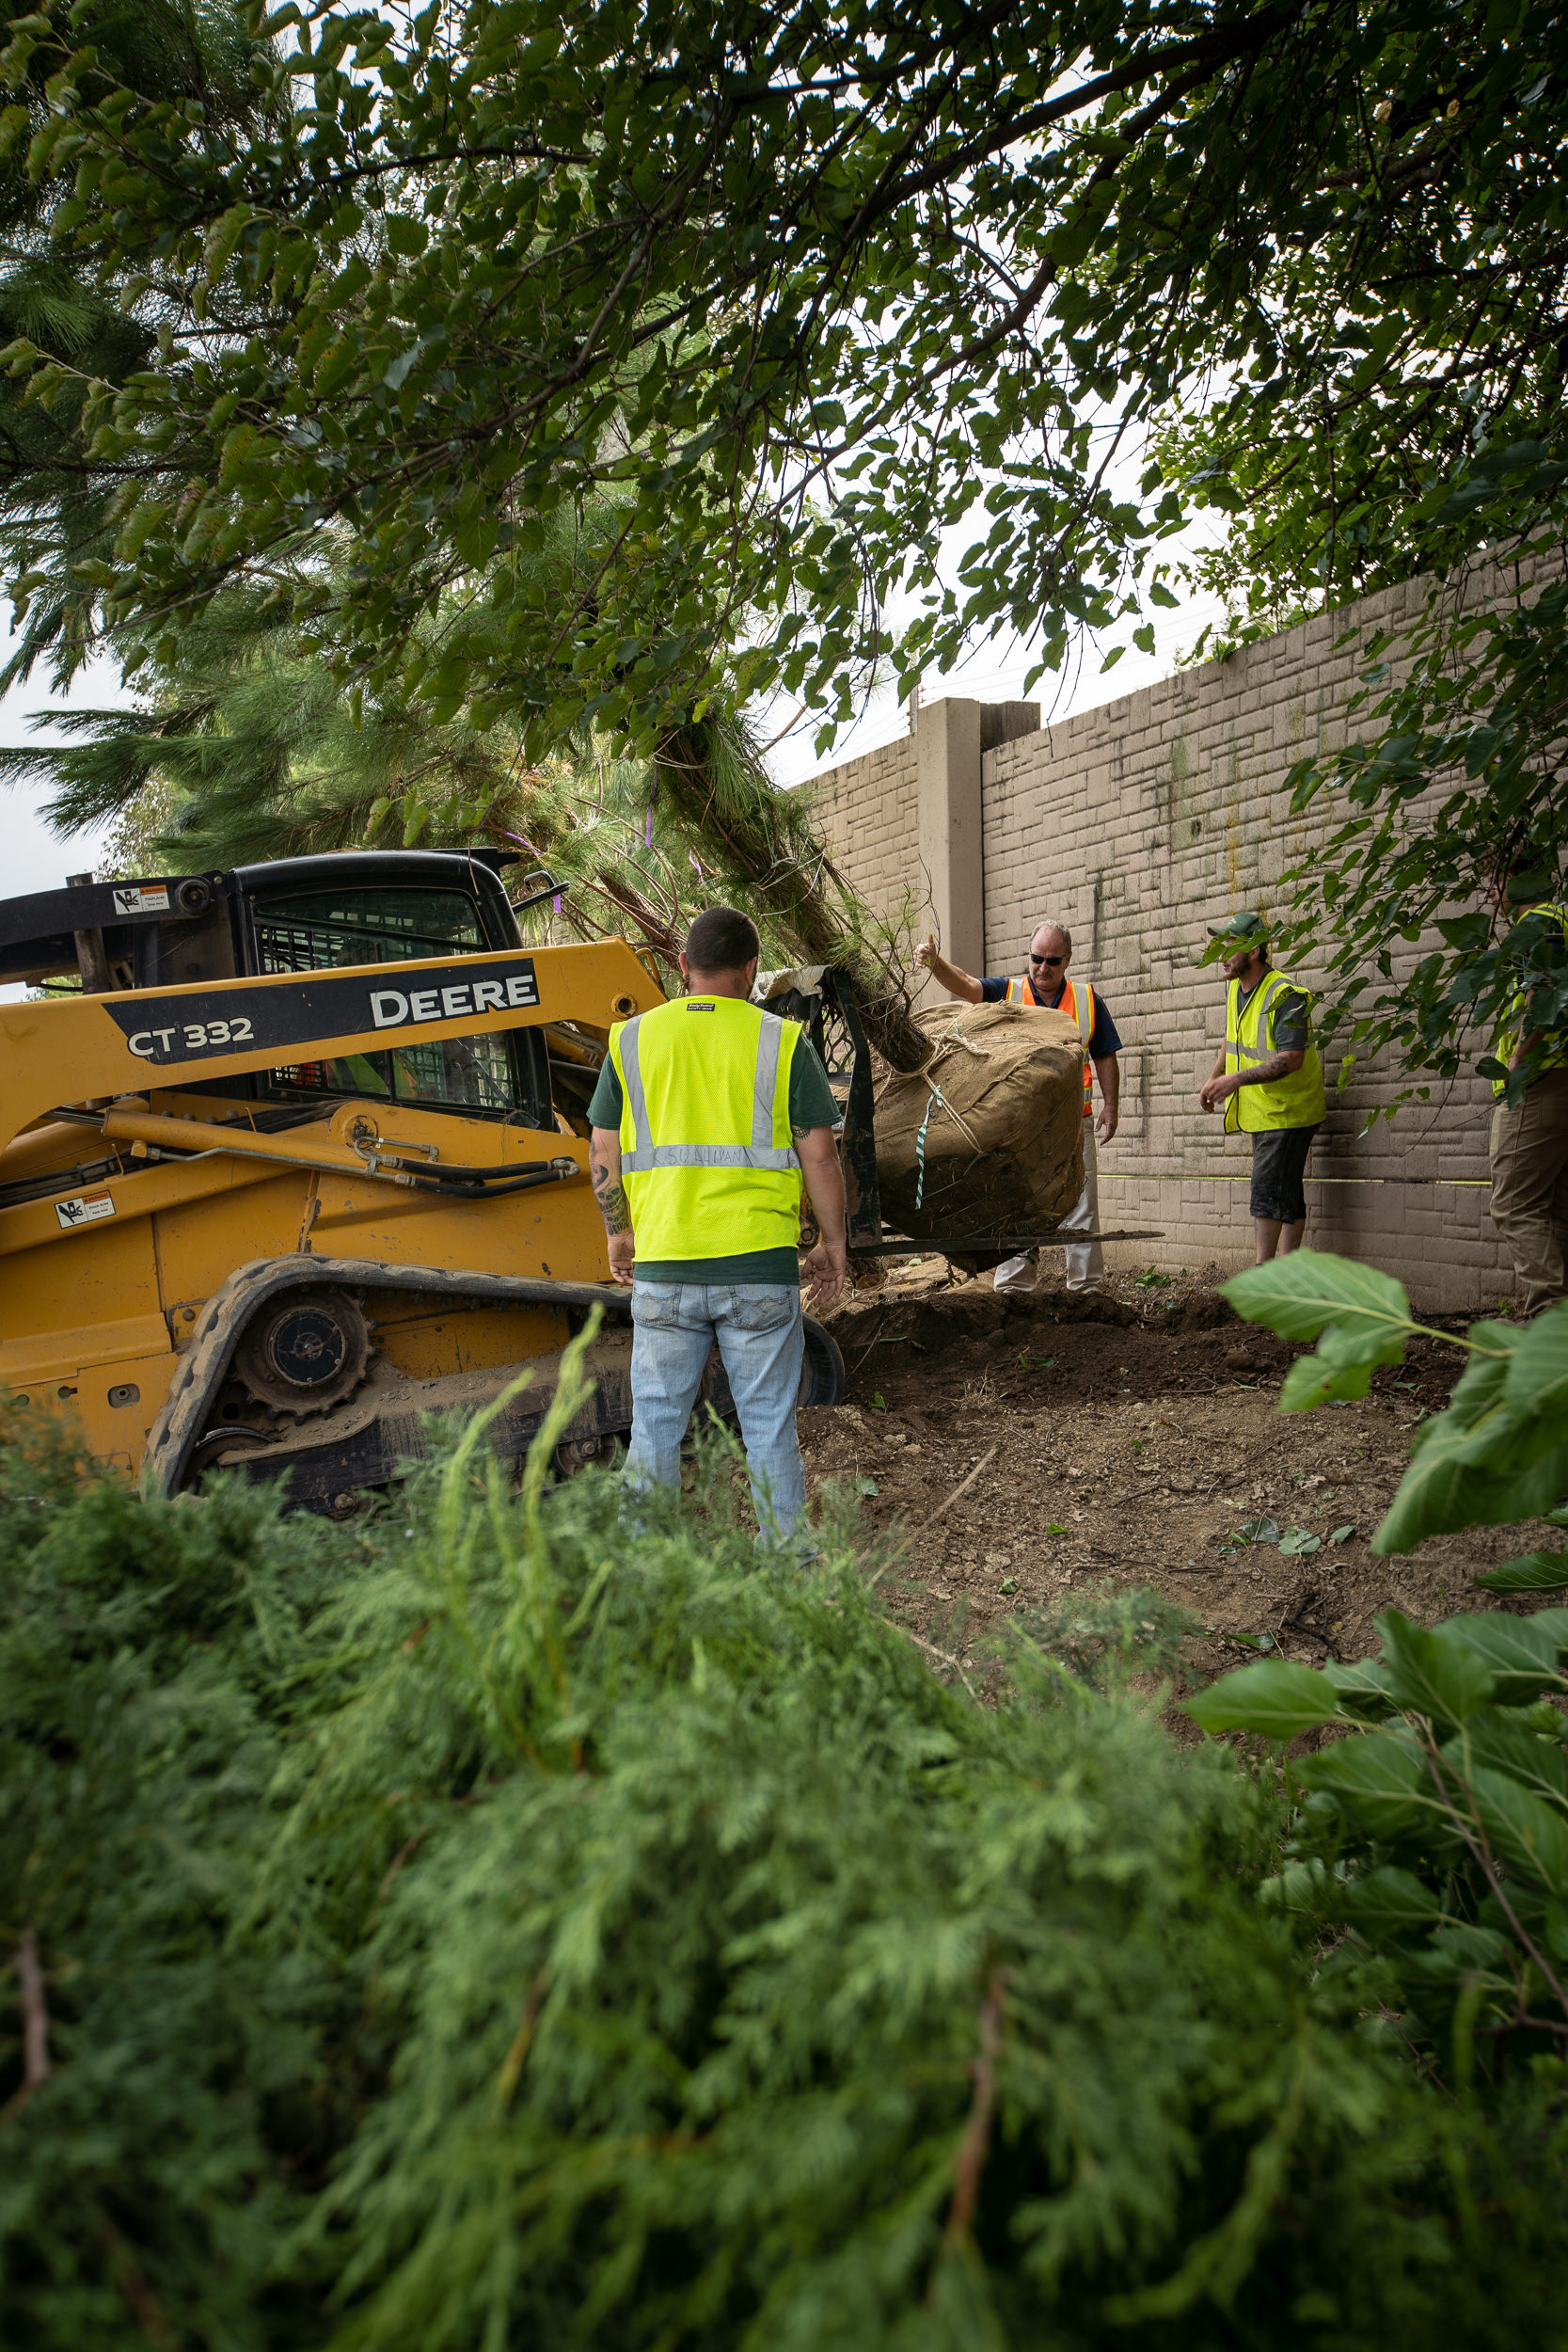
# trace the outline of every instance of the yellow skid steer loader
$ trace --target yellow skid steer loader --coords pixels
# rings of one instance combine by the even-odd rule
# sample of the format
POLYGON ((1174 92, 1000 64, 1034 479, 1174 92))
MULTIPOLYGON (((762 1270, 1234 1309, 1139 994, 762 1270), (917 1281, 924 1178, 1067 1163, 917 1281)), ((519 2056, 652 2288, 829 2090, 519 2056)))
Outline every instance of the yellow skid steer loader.
MULTIPOLYGON (((536 1375, 494 1425, 493 1443, 515 1458, 543 1421, 563 1345, 597 1302, 611 1317, 590 1358, 595 1390, 557 1451, 563 1470, 610 1451, 630 1425, 628 1293, 610 1285, 602 1226, 587 1178, 587 1104, 611 1024, 662 1000, 657 980, 626 943, 523 948, 515 914, 555 888, 509 903, 499 855, 408 851, 310 857, 202 875, 72 886, 0 903, 0 978, 47 992, 0 1006, 0 1391, 79 1420, 94 1454, 174 1493, 217 1464, 285 1482, 292 1505, 341 1514, 423 1450, 424 1416, 484 1406, 527 1365, 536 1375)), ((809 1317, 801 1402, 836 1402, 843 1368, 831 1336, 809 1317)), ((704 1393, 724 1412, 730 1401, 715 1357, 704 1393)))

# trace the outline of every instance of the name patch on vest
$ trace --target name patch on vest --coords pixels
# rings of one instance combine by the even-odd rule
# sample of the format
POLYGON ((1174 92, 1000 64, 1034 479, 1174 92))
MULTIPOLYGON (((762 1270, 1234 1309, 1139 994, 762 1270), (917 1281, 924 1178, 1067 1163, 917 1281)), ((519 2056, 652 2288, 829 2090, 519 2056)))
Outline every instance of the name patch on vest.
POLYGON ((711 1002, 689 1001, 686 1008, 689 1012, 699 1012, 709 1013, 716 1009, 715 1004, 711 1002))

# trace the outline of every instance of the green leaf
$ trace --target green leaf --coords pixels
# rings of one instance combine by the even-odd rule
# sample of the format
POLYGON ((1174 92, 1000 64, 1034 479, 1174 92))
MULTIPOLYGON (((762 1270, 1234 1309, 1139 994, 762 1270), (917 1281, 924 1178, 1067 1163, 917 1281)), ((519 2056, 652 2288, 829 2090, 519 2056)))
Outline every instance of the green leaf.
POLYGON ((1443 1749, 1444 1759, 1466 1777, 1479 1766, 1507 1774, 1543 1798, 1568 1810, 1568 1759, 1559 1737, 1532 1730, 1515 1715, 1494 1708, 1475 1716, 1443 1749))
POLYGON ((1360 1720, 1383 1720, 1394 1708, 1389 1689, 1390 1677, 1388 1669, 1376 1661, 1365 1660, 1347 1663, 1330 1661, 1321 1670, 1336 1690, 1342 1711, 1360 1720))
POLYGON ((254 215, 248 203, 241 202, 230 207, 213 225, 206 237, 203 253, 206 278, 209 284, 214 284, 222 275, 254 215))
POLYGON ((1545 1692, 1568 1687, 1560 1669, 1561 1653, 1568 1645, 1568 1611, 1550 1610, 1524 1619, 1497 1612, 1464 1615, 1445 1620, 1431 1638, 1475 1661, 1493 1679, 1498 1704, 1524 1706, 1545 1692))
POLYGON ((1238 1275, 1222 1286, 1222 1295, 1246 1320, 1263 1323, 1287 1339, 1312 1340, 1333 1326, 1342 1350, 1337 1364, 1400 1362, 1405 1336, 1413 1328, 1407 1295, 1397 1279, 1354 1261, 1305 1248, 1238 1275))
POLYGON ((1261 1903, 1321 1916, 1333 1914, 1338 1908, 1338 1884, 1322 1860, 1316 1857, 1288 1861, 1276 1875, 1259 1883, 1258 1899, 1261 1903))
POLYGON ((1510 1356, 1505 1391, 1511 1410, 1521 1419, 1547 1416, 1560 1418, 1568 1430, 1568 1301, 1552 1306, 1523 1329, 1510 1356))
POLYGON ((1330 1544, 1338 1545, 1354 1537, 1355 1531, 1354 1523, 1345 1523, 1332 1532, 1329 1538, 1330 1544))
POLYGON ((1383 1640, 1389 1695, 1397 1707, 1429 1718, 1443 1728, 1457 1725, 1493 1700, 1494 1677, 1483 1658, 1461 1642, 1443 1638, 1452 1629, 1452 1621, 1439 1631, 1418 1626, 1398 1611, 1387 1611, 1375 1620, 1383 1640))
POLYGON ((1426 1931, 1445 1917, 1440 1899, 1410 1871, 1386 1864, 1366 1870, 1345 1883, 1339 1893, 1338 1913, 1348 1923, 1369 1936, 1426 1931))
POLYGON ((1568 1821, 1562 1814, 1506 1773, 1479 1764, 1469 1772, 1466 1785, 1479 1829, 1495 1855, 1507 1866, 1511 1875, 1518 1874, 1550 1894, 1568 1895, 1568 1821))
POLYGON ((1334 1720, 1339 1712, 1337 1692, 1326 1677, 1313 1669, 1280 1660, 1245 1666, 1225 1677, 1186 1704, 1187 1714, 1207 1733, 1242 1729, 1272 1740, 1288 1740, 1301 1732, 1334 1720))
POLYGON ((1307 1760, 1299 1769, 1304 1785, 1331 1799, 1372 1837, 1384 1842, 1396 1840, 1431 1818, 1439 1802, 1423 1753, 1405 1733, 1378 1731, 1339 1741, 1307 1760))
POLYGON ((1388 1512, 1372 1537, 1373 1549, 1381 1553, 1408 1550, 1428 1534, 1537 1517, 1568 1491, 1568 1424, 1560 1438, 1550 1425, 1539 1422, 1521 1427, 1507 1397, 1511 1356, 1525 1334, 1509 1327, 1486 1323, 1472 1327, 1472 1339, 1482 1334, 1487 1353, 1473 1355, 1446 1411, 1423 1423, 1412 1439, 1412 1459, 1388 1512))
POLYGON ((1453 1923, 1437 1929, 1423 1950, 1402 1955, 1401 1965, 1405 1977, 1434 1985, 1449 1986, 1481 1975, 1493 1975, 1510 1982, 1513 1974, 1513 1963, 1515 1947, 1508 1938, 1497 1931, 1468 1923, 1453 1923))
POLYGON ((1279 1540, 1279 1549, 1282 1556, 1299 1556, 1313 1553, 1322 1549, 1322 1538, 1300 1526, 1285 1530, 1279 1540))
POLYGON ((1519 1556, 1477 1577, 1474 1581, 1481 1590, 1497 1594, 1551 1591, 1568 1589, 1568 1549, 1554 1552, 1537 1551, 1519 1556))
POLYGON ((1290 1367, 1281 1390, 1279 1409, 1283 1411, 1305 1411, 1333 1400, 1356 1401, 1366 1396, 1370 1390, 1373 1366, 1369 1364, 1336 1367, 1325 1362, 1322 1356, 1314 1354, 1298 1358, 1290 1367))

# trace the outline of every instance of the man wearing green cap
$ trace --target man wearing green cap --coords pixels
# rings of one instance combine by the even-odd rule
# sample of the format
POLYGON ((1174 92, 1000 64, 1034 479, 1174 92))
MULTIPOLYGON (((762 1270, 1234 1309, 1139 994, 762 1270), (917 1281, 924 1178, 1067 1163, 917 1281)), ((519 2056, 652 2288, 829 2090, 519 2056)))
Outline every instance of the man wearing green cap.
POLYGON ((1302 1177, 1311 1142, 1327 1112, 1320 1056, 1310 1038, 1310 994, 1268 962, 1269 926, 1261 914, 1247 912, 1212 933, 1203 962, 1221 961, 1227 984, 1226 1041, 1198 1097, 1206 1112, 1225 1104, 1225 1131, 1250 1133, 1253 1145, 1251 1204, 1259 1264, 1301 1246, 1307 1213, 1302 1177))
POLYGON ((1510 948, 1518 948, 1521 975, 1493 1043, 1493 1059, 1502 1072, 1492 1079, 1496 1103, 1489 1141, 1492 1217, 1509 1248, 1528 1314, 1568 1296, 1568 1069, 1560 1047, 1538 1056, 1537 1072, 1513 1102, 1506 1099, 1510 1074, 1541 1046, 1542 1029, 1529 1024, 1530 1006, 1568 983, 1568 907, 1557 901, 1557 879, 1548 869, 1533 869, 1500 877, 1486 892, 1494 907, 1506 911, 1511 927, 1510 948))

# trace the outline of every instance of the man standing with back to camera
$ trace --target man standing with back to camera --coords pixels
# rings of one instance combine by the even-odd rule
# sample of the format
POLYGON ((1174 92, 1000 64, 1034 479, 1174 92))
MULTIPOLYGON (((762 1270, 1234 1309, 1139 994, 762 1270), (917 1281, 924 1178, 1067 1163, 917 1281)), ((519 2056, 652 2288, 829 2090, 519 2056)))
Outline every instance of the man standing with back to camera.
MULTIPOLYGON (((915 963, 926 968, 952 996, 975 1004, 1006 1001, 1027 1008, 1062 1010, 1075 1022, 1084 1053, 1085 1184, 1079 1200, 1056 1229, 1062 1233, 1095 1232, 1098 1225, 1096 1139, 1107 1143, 1117 1130, 1119 1104, 1119 1035, 1100 993, 1087 980, 1075 981, 1068 976, 1072 955, 1071 935, 1064 924, 1047 920, 1037 925, 1031 940, 1026 974, 1017 978, 972 976, 941 956, 932 936, 914 949, 915 963), (1102 1105, 1097 1121, 1093 1116, 1092 1079, 1099 1080, 1102 1105)), ((1072 1292, 1100 1292, 1104 1282, 1102 1245, 1096 1240, 1069 1245, 1066 1251, 1066 1287, 1072 1292)), ((997 1268, 993 1285, 998 1293, 1025 1293, 1037 1288, 1044 1271, 1043 1253, 1033 1251, 1007 1260, 997 1268)))
POLYGON ((611 1277, 633 1291, 633 1430, 625 1470, 631 1483, 679 1485, 679 1452, 713 1343, 719 1344, 745 1445, 759 1528, 788 1537, 803 1514, 807 1496, 795 1420, 804 1345, 799 1250, 802 1177, 822 1238, 805 1260, 812 1307, 830 1305, 847 1279, 845 1194, 833 1131, 840 1116, 820 1059, 800 1028, 749 1002, 760 954, 757 930, 744 913, 721 905, 697 916, 679 960, 689 993, 615 1026, 590 1107, 592 1180, 607 1229, 611 1277))

